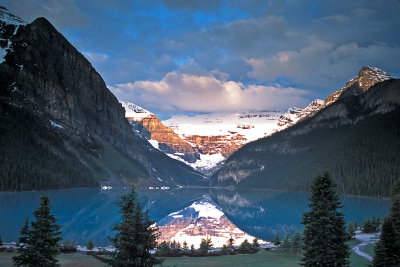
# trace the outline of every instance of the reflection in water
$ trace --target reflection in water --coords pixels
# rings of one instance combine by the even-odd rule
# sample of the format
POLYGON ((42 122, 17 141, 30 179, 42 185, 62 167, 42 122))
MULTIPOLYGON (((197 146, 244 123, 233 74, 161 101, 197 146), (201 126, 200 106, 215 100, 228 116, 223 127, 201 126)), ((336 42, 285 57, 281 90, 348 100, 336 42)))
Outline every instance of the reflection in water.
MULTIPOLYGON (((229 219, 241 229, 251 235, 253 235, 265 240, 273 240, 277 232, 281 238, 287 233, 291 234, 297 229, 301 230, 302 226, 300 223, 302 219, 302 213, 308 209, 309 197, 309 193, 299 192, 283 192, 268 190, 241 190, 237 191, 221 190, 211 190, 210 194, 215 201, 229 219)), ((375 216, 383 218, 388 212, 390 202, 389 200, 361 197, 341 196, 341 200, 344 205, 343 211, 347 222, 354 221, 358 221, 359 226, 365 218, 375 216)))
MULTIPOLYGON (((189 206, 179 211, 170 214, 156 223, 162 235, 159 241, 180 242, 182 245, 185 240, 188 246, 194 245, 195 248, 199 248, 200 243, 202 239, 211 238, 214 247, 222 247, 231 238, 235 241, 235 245, 239 245, 246 239, 251 243, 254 237, 247 234, 230 222, 221 210, 209 196, 205 196, 200 200, 196 201, 189 206)), ((260 240, 260 244, 266 243, 264 241, 260 240)))
MULTIPOLYGON (((272 240, 277 232, 281 237, 287 232, 293 232, 296 228, 301 229, 302 212, 307 211, 308 193, 277 192, 266 190, 248 190, 234 191, 209 189, 177 189, 173 190, 140 190, 139 199, 148 210, 151 219, 158 221, 160 225, 168 225, 172 213, 183 210, 183 215, 187 213, 189 219, 182 223, 188 227, 187 222, 191 220, 198 220, 202 227, 188 231, 192 237, 196 233, 208 234, 205 227, 209 223, 203 218, 199 219, 193 209, 184 209, 195 203, 207 200, 225 215, 218 225, 227 233, 233 232, 233 225, 252 236, 256 236, 264 240, 272 240)), ((0 193, 0 231, 3 241, 16 241, 26 216, 32 217, 31 213, 39 204, 39 197, 44 194, 49 195, 55 216, 59 219, 59 223, 64 225, 62 234, 65 240, 72 240, 81 245, 86 245, 91 237, 97 247, 109 244, 107 236, 113 236, 112 226, 120 220, 117 206, 115 205, 123 191, 119 190, 112 190, 102 191, 98 189, 71 189, 67 190, 32 192, 6 192, 0 193)), ((374 215, 382 217, 387 214, 390 201, 386 200, 369 198, 341 197, 345 206, 344 212, 348 221, 358 220, 359 224, 366 217, 374 215)), ((184 230, 180 238, 184 238, 184 230)))

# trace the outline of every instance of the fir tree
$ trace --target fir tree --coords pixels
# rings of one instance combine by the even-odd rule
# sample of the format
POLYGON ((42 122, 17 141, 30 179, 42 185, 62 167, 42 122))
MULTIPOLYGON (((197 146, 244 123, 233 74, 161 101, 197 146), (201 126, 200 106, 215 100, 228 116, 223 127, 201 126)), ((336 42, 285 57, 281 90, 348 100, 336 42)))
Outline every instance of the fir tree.
POLYGON ((192 255, 195 251, 194 245, 193 243, 190 247, 190 252, 192 255))
POLYGON ((91 250, 95 247, 94 246, 92 239, 89 239, 87 246, 87 249, 91 250))
POLYGON ((230 254, 230 250, 227 245, 224 244, 222 248, 221 249, 221 253, 220 251, 221 255, 229 255, 230 254))
POLYGON ((170 246, 166 241, 164 241, 158 246, 156 254, 158 256, 165 256, 169 254, 170 254, 171 251, 170 246))
POLYGON ((400 194, 392 194, 392 204, 389 215, 385 217, 382 226, 382 231, 380 239, 375 248, 375 255, 373 261, 373 266, 400 266, 400 194))
POLYGON ((302 244, 302 238, 301 234, 297 229, 293 236, 292 241, 292 250, 296 252, 300 252, 302 244))
POLYGON ((61 234, 60 230, 62 226, 57 225, 57 219, 51 213, 51 208, 48 196, 42 196, 41 199, 40 206, 34 210, 33 214, 36 220, 36 221, 31 222, 31 230, 28 226, 28 222, 27 218, 21 231, 21 235, 17 247, 18 247, 17 251, 18 255, 13 258, 14 264, 18 266, 24 265, 31 266, 57 266, 57 261, 56 256, 59 252, 57 243, 62 239, 59 235, 61 234))
POLYGON ((327 172, 323 176, 319 175, 315 178, 311 187, 310 207, 310 211, 303 213, 303 219, 302 224, 304 224, 303 240, 305 253, 301 263, 304 266, 348 266, 349 249, 345 242, 347 236, 345 227, 344 216, 338 209, 343 208, 335 191, 335 185, 327 172))
POLYGON ((285 250, 289 249, 291 246, 291 241, 289 237, 289 234, 287 233, 281 243, 280 247, 285 250))
POLYGON ((93 255, 96 258, 112 266, 152 266, 161 262, 149 252, 157 246, 156 240, 159 235, 158 229, 151 226, 154 222, 150 220, 147 211, 143 212, 139 202, 136 197, 136 193, 133 187, 128 194, 121 196, 119 204, 122 222, 115 225, 112 229, 117 232, 114 237, 109 239, 115 248, 115 252, 109 252, 108 257, 104 257, 93 255))
POLYGON ((281 243, 278 233, 275 235, 275 238, 273 242, 273 243, 275 246, 279 246, 281 243))
POLYGON ((204 253, 208 253, 208 252, 212 247, 212 242, 210 238, 205 238, 207 239, 202 239, 201 241, 199 250, 204 253))
POLYGON ((234 249, 234 239, 231 237, 233 236, 231 236, 228 241, 228 247, 232 252, 234 249))
POLYGON ((260 248, 260 245, 259 240, 256 236, 253 240, 252 245, 253 248, 258 249, 260 248))
POLYGON ((247 251, 251 250, 252 246, 248 241, 246 238, 241 244, 240 243, 239 249, 243 251, 247 251))
POLYGON ((182 249, 183 247, 184 252, 186 252, 186 254, 189 250, 189 249, 188 245, 186 241, 184 241, 183 244, 182 249))
POLYGON ((350 222, 349 223, 346 231, 347 233, 347 239, 349 240, 354 238, 355 234, 355 229, 354 225, 350 222))

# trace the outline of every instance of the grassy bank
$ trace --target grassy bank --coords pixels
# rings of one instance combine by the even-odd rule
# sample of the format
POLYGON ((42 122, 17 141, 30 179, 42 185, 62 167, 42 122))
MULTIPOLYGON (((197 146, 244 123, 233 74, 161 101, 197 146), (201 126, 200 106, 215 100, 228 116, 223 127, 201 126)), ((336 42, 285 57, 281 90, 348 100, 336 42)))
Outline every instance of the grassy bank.
MULTIPOLYGON (((204 257, 180 257, 164 258, 163 264, 158 266, 177 266, 175 267, 184 266, 188 266, 192 267, 201 266, 208 266, 212 267, 221 266, 283 266, 299 266, 299 255, 291 252, 287 252, 279 250, 273 251, 268 251, 262 250, 255 254, 247 254, 228 256, 204 257)), ((61 254, 58 256, 59 264, 62 266, 92 267, 97 266, 105 266, 104 264, 85 254, 81 253, 76 253, 74 254, 61 254)), ((350 262, 351 262, 350 266, 359 267, 364 266, 368 266, 369 262, 361 257, 351 252, 350 262)), ((0 266, 12 266, 12 257, 16 254, 12 252, 0 252, 0 266)))

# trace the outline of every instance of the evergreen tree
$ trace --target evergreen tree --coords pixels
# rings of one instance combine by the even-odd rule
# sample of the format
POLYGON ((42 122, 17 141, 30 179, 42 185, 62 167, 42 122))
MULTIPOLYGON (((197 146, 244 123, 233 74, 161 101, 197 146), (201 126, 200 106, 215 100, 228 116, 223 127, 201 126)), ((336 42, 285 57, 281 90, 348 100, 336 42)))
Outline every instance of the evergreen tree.
POLYGON ((18 247, 17 251, 18 255, 13 258, 14 264, 18 266, 24 265, 31 266, 57 266, 57 261, 56 256, 59 252, 57 243, 62 239, 59 235, 61 234, 60 230, 62 226, 56 225, 57 219, 51 213, 50 201, 48 196, 42 196, 41 199, 40 206, 34 210, 33 214, 36 220, 36 221, 31 222, 31 230, 28 226, 28 220, 26 219, 25 223, 20 232, 21 234, 17 247, 18 247))
POLYGON ((94 246, 92 239, 89 239, 87 246, 87 249, 91 250, 95 247, 94 246))
POLYGON ((349 223, 346 231, 347 233, 347 239, 349 240, 354 238, 355 234, 355 229, 354 225, 350 222, 349 223))
POLYGON ((239 249, 243 251, 247 251, 251 250, 252 246, 248 241, 246 238, 241 244, 240 243, 239 249))
POLYGON ((279 246, 281 243, 278 233, 275 235, 275 238, 273 242, 273 243, 275 246, 279 246))
POLYGON ((228 241, 228 246, 231 251, 235 250, 234 249, 234 239, 231 237, 233 236, 231 236, 228 241))
POLYGON ((158 246, 156 254, 158 256, 165 256, 171 253, 170 245, 165 241, 164 241, 158 246))
POLYGON ((194 245, 193 243, 190 247, 190 253, 193 254, 195 250, 194 245))
POLYGON ((291 243, 288 233, 287 233, 282 241, 280 246, 281 248, 286 250, 290 248, 291 247, 291 243))
POLYGON ((31 254, 35 252, 32 249, 29 244, 30 242, 30 238, 29 223, 28 218, 27 216, 23 227, 21 228, 20 233, 19 241, 17 243, 17 251, 18 256, 13 257, 13 261, 16 266, 29 266, 30 262, 29 261, 31 257, 31 254))
POLYGON ((143 212, 139 202, 136 197, 136 193, 133 187, 128 194, 121 196, 119 204, 122 222, 115 225, 113 229, 116 233, 114 238, 109 238, 115 249, 115 251, 107 253, 109 257, 104 257, 93 255, 96 258, 112 266, 152 266, 161 262, 149 252, 157 246, 156 240, 159 235, 158 228, 151 226, 154 222, 150 220, 147 211, 143 212))
POLYGON ((188 245, 186 241, 184 241, 183 244, 182 249, 183 247, 183 249, 186 254, 189 250, 189 249, 188 245))
POLYGON ((304 235, 303 239, 305 252, 301 264, 304 266, 348 266, 349 249, 345 242, 347 236, 345 226, 344 215, 337 210, 343 207, 340 202, 338 196, 335 192, 335 185, 327 172, 323 176, 319 175, 315 178, 311 187, 310 207, 310 211, 303 213, 304 235))
POLYGON ((221 249, 221 255, 229 255, 230 254, 230 250, 227 245, 224 244, 222 248, 221 249))
POLYGON ((258 249, 260 248, 260 245, 259 240, 256 236, 253 240, 252 245, 253 248, 258 249))
POLYGON ((392 204, 389 215, 385 217, 382 226, 382 231, 380 239, 375 248, 375 255, 373 261, 373 266, 400 266, 400 194, 392 194, 392 204))
POLYGON ((207 239, 202 239, 201 241, 199 250, 204 253, 208 253, 208 252, 212 247, 212 242, 210 238, 205 238, 207 239))
POLYGON ((0 234, 0 246, 3 246, 3 242, 0 234))
POLYGON ((300 252, 302 244, 302 238, 301 234, 297 229, 293 236, 292 241, 292 250, 296 252, 300 252))

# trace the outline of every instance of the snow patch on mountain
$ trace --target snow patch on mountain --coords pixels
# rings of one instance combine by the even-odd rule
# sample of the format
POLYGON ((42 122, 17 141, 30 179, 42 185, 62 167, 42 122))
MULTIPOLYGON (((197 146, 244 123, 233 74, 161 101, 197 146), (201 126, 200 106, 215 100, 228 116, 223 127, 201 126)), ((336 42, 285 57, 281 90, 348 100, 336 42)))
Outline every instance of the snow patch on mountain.
POLYGON ((140 121, 142 119, 150 116, 154 114, 147 110, 137 105, 127 101, 120 101, 121 105, 125 108, 125 117, 131 118, 136 121, 140 121))

